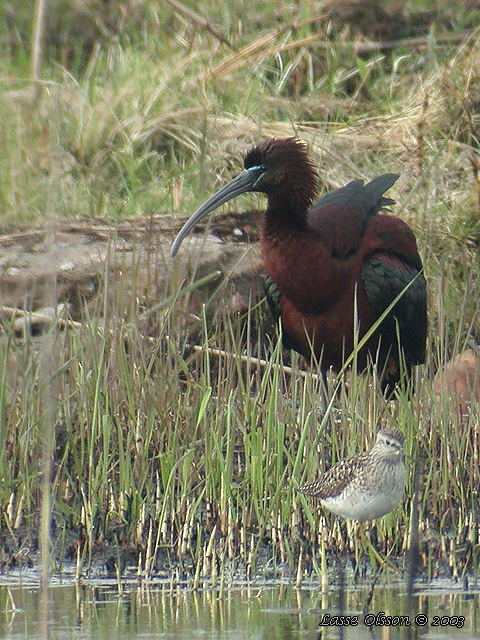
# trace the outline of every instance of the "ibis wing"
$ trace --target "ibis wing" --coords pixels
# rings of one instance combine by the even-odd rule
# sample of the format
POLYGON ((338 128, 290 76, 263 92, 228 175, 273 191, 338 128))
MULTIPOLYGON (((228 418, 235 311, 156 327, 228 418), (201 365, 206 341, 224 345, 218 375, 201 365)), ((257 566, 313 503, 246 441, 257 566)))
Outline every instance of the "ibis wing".
POLYGON ((276 324, 281 318, 282 314, 281 301, 282 295, 272 278, 267 274, 264 278, 264 289, 267 301, 273 318, 276 324))
POLYGON ((425 349, 427 329, 427 296, 426 283, 423 273, 395 255, 387 252, 377 252, 370 259, 366 260, 361 272, 361 279, 367 295, 368 301, 377 314, 381 316, 397 297, 402 294, 381 326, 381 332, 384 344, 395 345, 399 335, 407 365, 420 364, 425 361, 425 349))
POLYGON ((309 209, 308 216, 309 229, 319 237, 330 250, 333 258, 344 259, 356 252, 361 242, 368 220, 380 211, 388 210, 388 206, 394 204, 394 200, 383 196, 384 192, 392 186, 398 177, 396 174, 383 174, 365 185, 362 180, 354 180, 342 188, 326 194, 321 198, 309 209))
POLYGON ((333 209, 343 210, 346 207, 355 207, 365 216, 373 214, 383 210, 387 210, 388 206, 395 204, 395 200, 382 196, 386 191, 391 188, 399 176, 396 174, 383 174, 365 185, 363 180, 356 180, 352 181, 343 187, 328 193, 322 197, 313 205, 312 210, 333 209))
MULTIPOLYGON (((267 273, 264 278, 264 289, 269 308, 275 324, 282 320, 282 294, 271 277, 267 273)), ((287 349, 299 350, 294 341, 290 337, 283 327, 282 340, 282 345, 287 349)))

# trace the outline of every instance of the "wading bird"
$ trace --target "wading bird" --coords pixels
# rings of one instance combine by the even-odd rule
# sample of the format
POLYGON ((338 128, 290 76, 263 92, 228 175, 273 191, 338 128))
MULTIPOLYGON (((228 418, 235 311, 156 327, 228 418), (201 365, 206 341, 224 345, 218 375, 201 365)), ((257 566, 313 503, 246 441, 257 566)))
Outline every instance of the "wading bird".
POLYGON ((375 444, 371 449, 339 462, 325 472, 321 478, 313 483, 299 487, 297 491, 306 495, 316 497, 325 508, 342 517, 362 521, 380 518, 394 509, 401 499, 405 488, 406 474, 404 455, 405 438, 398 429, 383 429, 378 432, 375 444))
POLYGON ((268 276, 267 297, 281 319, 285 344, 312 360, 319 362, 324 372, 331 368, 338 372, 359 342, 400 294, 399 299, 363 346, 356 352, 356 367, 361 372, 371 362, 376 363, 384 393, 390 394, 400 380, 403 368, 408 381, 413 366, 424 362, 427 327, 426 285, 414 234, 400 218, 382 214, 395 201, 383 195, 399 177, 394 174, 381 175, 367 184, 358 179, 316 200, 318 175, 303 142, 293 138, 269 140, 249 150, 244 159, 244 171, 205 202, 184 225, 172 245, 171 254, 175 255, 182 241, 199 220, 224 203, 247 191, 267 194, 268 206, 264 215, 261 242, 262 255, 268 276))
MULTIPOLYGON (((323 507, 342 517, 360 522, 377 519, 391 512, 401 500, 405 489, 406 476, 405 453, 404 449, 405 437, 398 429, 382 429, 378 431, 375 444, 370 450, 357 454, 350 458, 338 462, 324 473, 316 482, 296 488, 298 492, 319 499, 323 507)), ((366 536, 364 528, 357 525, 356 534, 365 539, 368 547, 382 566, 387 560, 380 555, 366 536)), ((355 543, 357 557, 358 551, 355 543)))

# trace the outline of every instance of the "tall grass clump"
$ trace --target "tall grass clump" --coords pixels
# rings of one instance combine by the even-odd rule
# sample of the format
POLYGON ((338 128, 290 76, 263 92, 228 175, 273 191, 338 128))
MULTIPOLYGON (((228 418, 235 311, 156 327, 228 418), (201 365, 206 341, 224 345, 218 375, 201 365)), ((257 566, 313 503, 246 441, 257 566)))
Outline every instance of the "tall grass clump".
MULTIPOLYGON (((104 565, 118 577, 128 565, 141 575, 224 582, 236 575, 292 575, 297 582, 336 558, 364 557, 351 527, 296 493, 295 486, 315 479, 330 465, 371 445, 378 427, 395 425, 405 433, 409 455, 421 459, 419 514, 421 560, 430 577, 444 572, 458 577, 476 567, 478 556, 478 405, 473 403, 468 422, 460 420, 451 394, 435 395, 432 376, 465 347, 469 330, 478 328, 480 185, 478 174, 478 10, 465 2, 459 7, 415 5, 407 16, 377 12, 378 20, 358 20, 362 2, 319 13, 309 1, 280 7, 273 3, 197 3, 196 10, 211 28, 169 5, 125 0, 119 13, 97 1, 66 6, 59 0, 49 4, 36 97, 31 90, 31 7, 22 1, 2 8, 0 103, 2 150, 0 158, 0 225, 8 232, 46 224, 53 231, 79 220, 113 226, 147 221, 125 258, 113 232, 106 240, 109 256, 97 275, 101 291, 75 316, 76 323, 53 317, 45 334, 21 333, 4 305, 0 341, 0 502, 2 509, 0 562, 7 567, 36 561, 38 519, 45 490, 46 453, 50 446, 51 556, 57 570, 74 560, 78 576, 104 565), (339 377, 329 376, 326 392, 316 369, 306 371, 301 358, 284 352, 265 319, 265 308, 253 292, 246 313, 230 313, 225 303, 224 264, 205 269, 192 258, 188 275, 164 258, 166 242, 153 234, 159 215, 175 230, 179 220, 239 169, 245 148, 262 137, 296 135, 307 141, 322 176, 321 191, 387 171, 398 171, 395 212, 415 229, 428 283, 430 328, 427 363, 418 369, 415 396, 386 403, 370 377, 348 372, 339 377), (145 283, 142 264, 156 257, 145 283), (44 440, 46 423, 52 428, 52 441, 44 440)), ((402 505, 372 527, 379 549, 401 564, 409 543, 411 479, 402 505)), ((24 263, 4 259, 0 246, 0 280, 24 263)), ((47 296, 56 303, 58 281, 54 277, 47 296)), ((26 292, 25 308, 34 304, 26 292)))
MULTIPOLYGON (((145 576, 174 574, 199 584, 204 579, 227 582, 237 575, 296 575, 297 581, 321 564, 321 550, 332 558, 358 553, 352 528, 294 491, 297 485, 314 479, 333 463, 370 446, 380 426, 396 425, 406 434, 408 455, 423 457, 421 516, 424 561, 432 573, 447 570, 448 564, 459 573, 468 568, 468 554, 451 552, 476 537, 474 519, 477 490, 473 466, 477 459, 470 439, 462 437, 453 407, 441 406, 433 398, 431 379, 420 377, 412 401, 401 395, 393 405, 382 398, 371 376, 352 374, 328 381, 326 398, 329 414, 325 415, 323 379, 314 372, 302 372, 301 363, 294 359, 293 368, 284 367, 282 345, 273 338, 268 359, 263 363, 253 356, 264 350, 264 338, 254 329, 261 324, 264 310, 257 307, 242 317, 219 311, 217 299, 202 308, 194 326, 185 334, 184 315, 192 313, 188 293, 155 312, 154 333, 146 333, 140 319, 144 311, 128 294, 123 281, 114 296, 105 294, 101 315, 87 315, 79 326, 53 324, 47 336, 19 338, 7 324, 2 337, 2 454, 0 459, 5 523, 4 537, 11 564, 23 548, 36 549, 35 524, 39 508, 44 414, 44 344, 48 336, 54 335, 50 355, 50 412, 54 433, 51 485, 53 558, 60 569, 67 560, 76 561, 78 576, 101 564, 121 573, 127 566, 145 576)), ((384 552, 403 558, 408 545, 409 501, 413 487, 408 486, 404 504, 374 525, 377 543, 384 552)), ((438 339, 438 352, 442 358, 443 345, 438 339)))

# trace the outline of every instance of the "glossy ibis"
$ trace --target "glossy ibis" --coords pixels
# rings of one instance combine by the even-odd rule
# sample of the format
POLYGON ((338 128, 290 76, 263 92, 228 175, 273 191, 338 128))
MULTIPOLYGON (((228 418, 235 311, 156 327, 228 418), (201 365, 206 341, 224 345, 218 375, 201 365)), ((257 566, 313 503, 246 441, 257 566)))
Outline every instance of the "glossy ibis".
POLYGON ((426 285, 414 234, 405 222, 393 216, 381 214, 395 201, 383 195, 399 177, 394 174, 384 174, 366 184, 361 180, 355 180, 316 201, 318 175, 304 143, 294 138, 269 140, 249 150, 244 159, 244 171, 207 200, 184 225, 172 245, 171 254, 175 255, 182 241, 200 219, 224 203, 247 191, 267 194, 268 204, 263 220, 261 243, 262 254, 268 276, 267 296, 281 319, 285 344, 307 357, 320 362, 323 371, 331 367, 338 372, 355 346, 399 295, 403 292, 393 308, 358 352, 356 358, 357 369, 362 372, 370 362, 376 362, 383 391, 389 395, 401 379, 403 370, 409 380, 413 365, 424 363, 427 328, 426 285))

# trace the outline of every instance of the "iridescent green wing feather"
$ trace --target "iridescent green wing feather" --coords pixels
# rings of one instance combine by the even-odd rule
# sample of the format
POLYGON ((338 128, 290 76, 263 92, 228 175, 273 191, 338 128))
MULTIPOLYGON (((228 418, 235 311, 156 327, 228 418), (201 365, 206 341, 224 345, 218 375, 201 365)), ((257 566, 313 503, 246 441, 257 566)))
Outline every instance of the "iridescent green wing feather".
POLYGON ((408 264, 397 256, 383 252, 378 252, 375 256, 365 262, 361 272, 361 279, 370 305, 380 317, 395 299, 402 294, 382 325, 381 332, 387 344, 396 344, 398 334, 404 353, 407 366, 423 363, 425 358, 425 347, 427 328, 427 297, 426 282, 422 272, 408 264))
MULTIPOLYGON (((267 301, 273 318, 276 325, 282 321, 282 294, 271 277, 268 274, 264 276, 264 289, 267 301)), ((282 338, 282 343, 285 348, 297 350, 297 348, 283 329, 282 338)))

